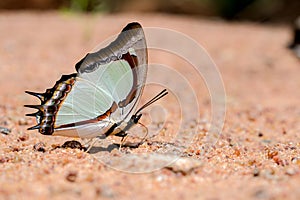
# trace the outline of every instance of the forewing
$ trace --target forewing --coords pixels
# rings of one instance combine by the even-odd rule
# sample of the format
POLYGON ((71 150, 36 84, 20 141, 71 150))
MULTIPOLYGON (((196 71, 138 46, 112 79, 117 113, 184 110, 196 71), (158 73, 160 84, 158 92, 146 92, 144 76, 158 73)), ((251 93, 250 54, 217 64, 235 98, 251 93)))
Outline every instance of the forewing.
POLYGON ((116 102, 121 110, 120 113, 115 115, 115 119, 120 118, 125 119, 135 109, 144 86, 147 74, 147 49, 144 32, 140 24, 135 22, 127 25, 118 36, 116 40, 106 47, 96 52, 87 54, 81 61, 76 64, 76 70, 78 71, 79 77, 87 81, 92 82, 98 81, 97 87, 107 88, 105 90, 112 95, 112 99, 116 102), (117 73, 119 70, 123 71, 123 74, 117 73), (113 67, 107 67, 107 65, 113 65, 113 67), (108 78, 104 76, 111 76, 108 78), (110 81, 106 80, 110 79, 110 81))

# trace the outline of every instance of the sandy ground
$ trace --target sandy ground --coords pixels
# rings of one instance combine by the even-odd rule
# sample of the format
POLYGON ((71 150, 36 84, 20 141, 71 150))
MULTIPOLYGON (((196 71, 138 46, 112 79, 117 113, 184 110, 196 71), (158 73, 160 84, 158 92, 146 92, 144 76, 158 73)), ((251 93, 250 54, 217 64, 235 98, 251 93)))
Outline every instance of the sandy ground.
MULTIPOLYGON (((300 68, 299 61, 286 47, 291 39, 291 33, 287 26, 279 25, 259 25, 251 23, 229 23, 221 21, 164 15, 103 15, 85 16, 60 13, 0 13, 0 126, 10 130, 1 129, 0 140, 0 199, 87 199, 225 199, 300 199, 300 109, 299 104, 300 68), (167 122, 162 124, 154 118, 150 124, 146 113, 144 121, 149 127, 163 127, 138 148, 124 147, 121 151, 110 145, 118 139, 109 139, 99 147, 92 149, 94 153, 86 153, 80 149, 54 148, 73 138, 44 136, 35 131, 26 131, 28 127, 35 124, 35 120, 23 116, 31 110, 23 108, 23 104, 33 104, 39 102, 23 92, 27 90, 42 92, 53 85, 63 75, 75 72, 74 66, 79 59, 105 39, 119 32, 124 25, 132 21, 139 21, 144 27, 162 27, 172 29, 185 34, 194 39, 206 49, 220 70, 226 91, 226 117, 221 136, 216 144, 210 146, 208 151, 202 149, 202 136, 206 134, 210 118, 210 97, 202 81, 187 70, 183 61, 173 59, 164 52, 149 51, 149 63, 163 63, 177 70, 189 79, 192 85, 197 88, 196 92, 200 109, 200 127, 191 144, 180 149, 179 142, 173 139, 179 118, 176 101, 171 95, 159 103, 169 111, 167 122), (155 157, 147 157, 142 164, 130 155, 138 155, 142 152, 161 153, 155 157), (174 160, 172 156, 177 150, 181 153, 174 160), (131 173, 120 170, 126 164, 126 171, 146 173, 131 173)), ((169 74, 148 74, 168 81, 187 97, 187 93, 169 74)), ((155 87, 144 91, 143 103, 157 91, 155 87)), ((184 107, 193 110, 195 105, 187 103, 184 107)), ((163 43, 164 39, 158 38, 163 43)))

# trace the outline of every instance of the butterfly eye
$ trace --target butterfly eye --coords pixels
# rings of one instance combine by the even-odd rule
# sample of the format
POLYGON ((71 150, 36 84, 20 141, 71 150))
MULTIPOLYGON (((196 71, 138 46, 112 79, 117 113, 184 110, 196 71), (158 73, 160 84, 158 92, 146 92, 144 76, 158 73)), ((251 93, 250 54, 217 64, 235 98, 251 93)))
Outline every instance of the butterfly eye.
POLYGON ((138 114, 140 115, 133 115, 134 118, 133 119, 134 123, 138 123, 139 119, 141 118, 142 114, 138 114))

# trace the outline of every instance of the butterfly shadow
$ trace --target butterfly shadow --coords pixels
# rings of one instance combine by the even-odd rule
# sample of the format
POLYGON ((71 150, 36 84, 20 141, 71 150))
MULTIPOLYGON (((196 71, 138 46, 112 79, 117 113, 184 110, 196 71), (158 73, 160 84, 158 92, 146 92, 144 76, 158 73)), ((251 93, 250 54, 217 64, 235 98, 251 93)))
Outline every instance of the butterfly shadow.
POLYGON ((91 148, 88 152, 88 153, 93 154, 95 154, 101 152, 109 152, 109 153, 113 151, 115 149, 119 149, 120 145, 116 144, 110 144, 106 147, 96 146, 91 147, 91 148))
POLYGON ((97 147, 95 146, 91 147, 91 148, 88 152, 91 154, 95 154, 101 152, 107 152, 111 153, 114 149, 120 150, 120 148, 127 148, 134 149, 139 147, 142 143, 140 142, 129 142, 125 143, 121 145, 116 143, 110 144, 106 147, 97 147))

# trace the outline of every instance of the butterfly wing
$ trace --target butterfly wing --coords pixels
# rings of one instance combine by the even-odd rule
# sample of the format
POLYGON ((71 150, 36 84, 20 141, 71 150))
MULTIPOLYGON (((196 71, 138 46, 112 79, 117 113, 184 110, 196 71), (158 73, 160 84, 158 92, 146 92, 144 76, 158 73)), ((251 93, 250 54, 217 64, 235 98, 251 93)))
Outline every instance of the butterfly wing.
POLYGON ((142 92, 146 80, 147 72, 147 48, 144 33, 142 27, 137 23, 130 23, 124 28, 115 41, 106 47, 96 52, 87 54, 83 59, 76 64, 77 74, 70 77, 65 77, 58 81, 52 89, 48 89, 42 96, 48 92, 47 98, 44 98, 38 112, 33 114, 37 116, 38 125, 31 128, 38 128, 41 133, 48 134, 88 138, 97 136, 102 134, 114 124, 126 120, 135 109, 142 92), (57 109, 50 109, 51 106, 57 109))

